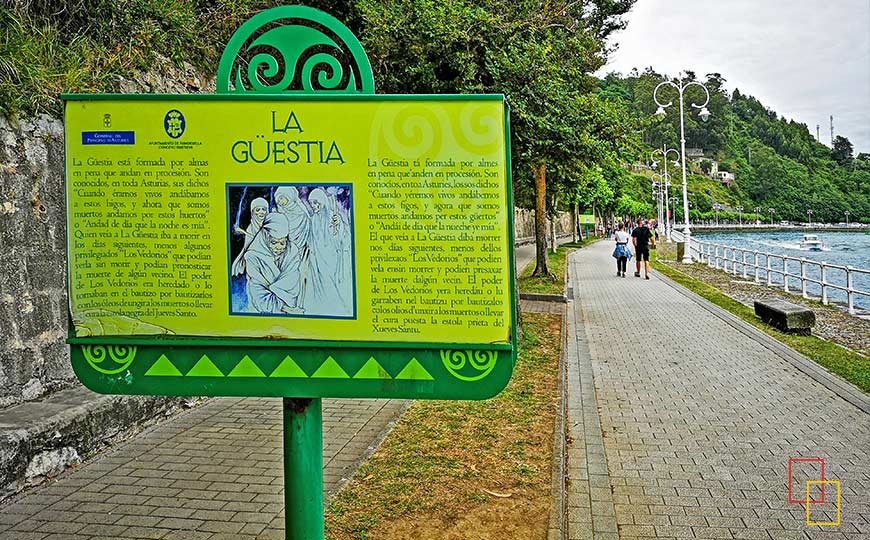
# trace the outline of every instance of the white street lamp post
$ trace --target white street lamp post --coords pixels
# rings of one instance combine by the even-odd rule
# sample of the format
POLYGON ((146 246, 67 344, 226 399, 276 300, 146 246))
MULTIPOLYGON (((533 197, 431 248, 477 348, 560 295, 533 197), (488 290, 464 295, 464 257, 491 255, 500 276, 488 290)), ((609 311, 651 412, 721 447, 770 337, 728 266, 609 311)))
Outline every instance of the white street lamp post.
POLYGON ((809 209, 807 210, 808 220, 808 227, 812 227, 812 218, 813 210, 809 209))
POLYGON ((719 217, 718 215, 720 206, 719 203, 713 203, 713 206, 715 213, 716 226, 718 227, 719 225, 719 217))
POLYGON ((652 193, 653 197, 656 201, 657 207, 657 226, 661 225, 663 218, 663 203, 662 199, 663 189, 665 185, 666 179, 662 174, 655 173, 652 177, 653 178, 652 187, 652 193), (656 181, 655 178, 659 178, 659 181, 656 181))
POLYGON ((739 225, 742 226, 742 212, 744 207, 742 206, 737 206, 736 209, 738 210, 739 216, 739 225))
POLYGON ((775 209, 773 208, 769 208, 768 211, 770 217, 770 221, 771 227, 773 224, 773 216, 775 212, 775 209))
MULTIPOLYGON (((679 165, 681 160, 681 155, 676 149, 668 148, 664 143, 661 149, 654 150, 651 155, 654 160, 657 153, 661 153, 664 167, 665 191, 664 190, 665 212, 665 228, 666 240, 669 244, 672 241, 670 219, 670 199, 669 194, 670 180, 670 176, 668 172, 668 153, 673 152, 676 156, 675 165, 679 165)), ((653 160, 653 169, 658 164, 654 161, 653 160)))
POLYGON ((684 120, 684 91, 693 85, 701 87, 705 91, 706 99, 703 104, 690 103, 693 108, 700 109, 699 115, 703 121, 707 120, 710 114, 706 107, 710 99, 710 93, 703 84, 693 81, 684 84, 681 73, 676 82, 668 80, 662 82, 654 88, 653 97, 655 102, 659 107, 656 114, 660 116, 664 116, 666 108, 672 105, 673 101, 663 104, 657 99, 657 94, 661 87, 670 86, 677 90, 679 95, 680 116, 681 156, 684 217, 685 217, 684 230, 684 240, 686 249, 684 251, 683 263, 692 264, 690 245, 691 235, 688 203, 686 169, 685 135, 684 120))
POLYGON ((756 217, 755 222, 756 225, 760 224, 759 223, 759 213, 761 209, 760 207, 754 207, 755 217, 756 217))
POLYGON ((850 213, 847 209, 844 213, 845 213, 846 222, 846 226, 848 229, 849 225, 849 217, 850 213))

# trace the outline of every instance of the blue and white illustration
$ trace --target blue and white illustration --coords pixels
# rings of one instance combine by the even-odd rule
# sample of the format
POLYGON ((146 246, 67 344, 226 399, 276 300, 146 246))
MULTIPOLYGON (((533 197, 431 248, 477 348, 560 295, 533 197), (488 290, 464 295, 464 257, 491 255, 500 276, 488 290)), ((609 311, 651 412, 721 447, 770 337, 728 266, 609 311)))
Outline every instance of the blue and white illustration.
POLYGON ((355 318, 354 260, 352 216, 352 190, 350 184, 301 184, 257 185, 229 184, 228 188, 230 275, 230 310, 231 314, 340 318, 355 318))

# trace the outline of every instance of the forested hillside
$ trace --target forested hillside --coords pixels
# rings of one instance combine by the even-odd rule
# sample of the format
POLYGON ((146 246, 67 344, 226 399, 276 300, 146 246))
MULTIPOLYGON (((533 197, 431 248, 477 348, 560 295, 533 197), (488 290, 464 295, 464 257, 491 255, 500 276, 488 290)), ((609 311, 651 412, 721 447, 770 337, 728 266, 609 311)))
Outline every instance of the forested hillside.
MULTIPOLYGON (((812 210, 813 221, 843 222, 847 210, 852 221, 870 222, 870 154, 853 155, 854 149, 846 137, 836 136, 832 149, 816 141, 804 124, 783 118, 753 97, 736 90, 730 95, 723 87, 725 80, 720 74, 710 74, 701 80, 712 93, 708 107, 711 115, 707 122, 701 121, 687 102, 704 103, 704 91, 696 87, 687 91, 686 146, 704 150, 704 159, 693 167, 696 174, 690 178, 690 201, 696 218, 710 218, 712 202, 720 202, 732 208, 741 205, 747 214, 756 206, 762 207, 761 214, 766 217, 769 208, 774 208, 776 219, 807 220, 807 210, 812 210), (729 188, 701 174, 706 162, 717 161, 719 170, 733 173, 737 181, 729 188)), ((649 69, 641 73, 633 72, 626 76, 610 74, 601 81, 600 89, 603 99, 627 107, 637 121, 644 124, 643 139, 650 147, 659 148, 664 144, 679 149, 679 117, 676 106, 669 108, 664 118, 657 118, 653 92, 664 76, 649 69)), ((658 97, 667 101, 675 98, 676 91, 662 88, 658 97)), ((693 80, 697 77, 689 71, 688 77, 693 80)), ((679 175, 675 174, 674 182, 679 182, 679 175)))

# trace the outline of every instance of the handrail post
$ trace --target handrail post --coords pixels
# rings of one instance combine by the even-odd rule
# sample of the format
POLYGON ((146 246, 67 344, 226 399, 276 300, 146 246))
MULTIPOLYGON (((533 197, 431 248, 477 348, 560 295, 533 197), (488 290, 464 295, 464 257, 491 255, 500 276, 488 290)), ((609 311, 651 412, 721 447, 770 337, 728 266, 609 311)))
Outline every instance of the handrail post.
POLYGON ((821 300, 824 305, 828 305, 827 290, 826 286, 827 284, 827 264, 824 260, 821 264, 821 300))
POLYGON ((742 250, 742 260, 743 280, 747 279, 747 271, 746 262, 747 256, 746 258, 747 253, 746 250, 742 250))
POLYGON ((772 286, 772 269, 770 257, 770 253, 765 252, 766 268, 766 281, 768 286, 772 286))
POLYGON ((808 298, 807 294, 806 269, 806 261, 803 257, 800 260, 801 284, 801 293, 803 298, 808 298))
MULTIPOLYGON (((732 275, 737 276, 737 261, 738 263, 737 254, 739 248, 733 248, 732 251, 732 275)), ((742 251, 742 249, 739 250, 742 251)))
POLYGON ((715 243, 715 256, 714 254, 715 260, 715 269, 719 271, 719 245, 715 243))
POLYGON ((754 256, 754 265, 753 263, 754 271, 754 282, 757 283, 759 282, 759 253, 757 250, 753 250, 754 256))
POLYGON ((789 292, 788 279, 788 265, 787 267, 788 258, 783 256, 783 289, 785 292, 789 292))
POLYGON ((855 314, 854 303, 854 297, 852 267, 850 266, 846 266, 847 295, 848 305, 848 310, 849 314, 853 315, 855 314))

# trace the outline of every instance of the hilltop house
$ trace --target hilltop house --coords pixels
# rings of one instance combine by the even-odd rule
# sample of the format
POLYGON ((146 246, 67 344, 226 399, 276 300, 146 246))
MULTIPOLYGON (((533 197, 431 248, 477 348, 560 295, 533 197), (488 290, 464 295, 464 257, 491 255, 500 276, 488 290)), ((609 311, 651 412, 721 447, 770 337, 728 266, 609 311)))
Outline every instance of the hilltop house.
POLYGON ((735 180, 735 175, 731 172, 719 170, 719 163, 715 159, 709 158, 705 158, 705 153, 703 149, 699 148, 686 148, 685 152, 688 161, 696 164, 701 169, 703 173, 712 178, 717 180, 727 187, 731 187, 735 180))
POLYGON ((686 148, 685 151, 686 156, 689 161, 696 161, 701 159, 704 157, 704 153, 703 149, 699 148, 686 148))
POLYGON ((717 171, 716 177, 720 182, 730 188, 735 179, 735 175, 733 173, 726 171, 717 171))

